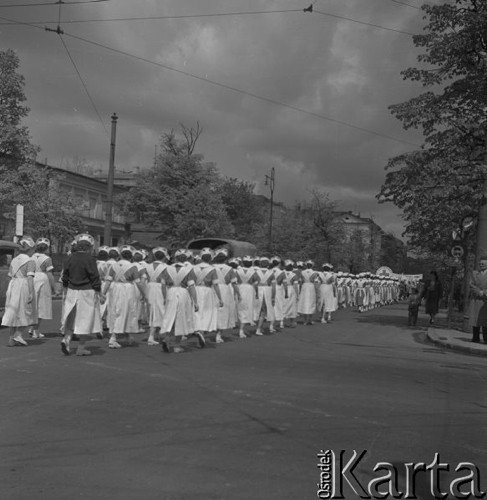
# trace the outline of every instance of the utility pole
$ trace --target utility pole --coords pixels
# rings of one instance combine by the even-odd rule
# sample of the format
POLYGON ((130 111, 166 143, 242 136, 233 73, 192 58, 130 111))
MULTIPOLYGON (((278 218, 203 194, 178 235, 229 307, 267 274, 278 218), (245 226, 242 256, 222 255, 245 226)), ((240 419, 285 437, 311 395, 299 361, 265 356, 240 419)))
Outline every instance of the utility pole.
POLYGON ((275 169, 276 168, 272 167, 270 176, 266 174, 265 177, 265 185, 268 185, 270 189, 270 210, 269 233, 269 240, 268 244, 269 250, 272 254, 273 244, 272 240, 273 218, 273 198, 275 182, 275 169))
POLYGON ((111 241, 113 210, 113 197, 114 175, 115 165, 114 167, 115 156, 116 128, 118 117, 115 112, 111 117, 111 135, 110 150, 109 165, 107 183, 107 194, 105 218, 104 235, 104 244, 110 246, 111 246, 111 241))

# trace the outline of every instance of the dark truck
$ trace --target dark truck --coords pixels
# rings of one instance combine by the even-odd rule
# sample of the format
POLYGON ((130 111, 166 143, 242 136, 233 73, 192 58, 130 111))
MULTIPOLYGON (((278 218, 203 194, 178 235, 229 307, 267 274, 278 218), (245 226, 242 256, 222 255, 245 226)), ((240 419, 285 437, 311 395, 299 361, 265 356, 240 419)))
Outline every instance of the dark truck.
POLYGON ((209 248, 213 249, 224 247, 228 249, 230 258, 235 257, 242 257, 246 255, 255 256, 256 254, 256 246, 248 242, 229 239, 221 238, 202 238, 191 240, 186 247, 190 250, 200 250, 203 248, 209 248))
POLYGON ((5 240, 0 240, 0 319, 3 314, 5 306, 6 294, 9 282, 8 272, 10 263, 16 252, 20 247, 15 243, 5 240))

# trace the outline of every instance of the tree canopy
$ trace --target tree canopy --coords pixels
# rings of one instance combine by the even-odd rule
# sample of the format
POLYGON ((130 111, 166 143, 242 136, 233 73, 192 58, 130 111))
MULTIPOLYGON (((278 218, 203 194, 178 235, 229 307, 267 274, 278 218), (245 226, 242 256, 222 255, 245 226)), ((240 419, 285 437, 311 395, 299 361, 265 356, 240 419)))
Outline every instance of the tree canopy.
POLYGON ((482 183, 485 175, 482 160, 487 129, 487 4, 478 0, 457 0, 439 5, 424 5, 425 33, 413 36, 413 44, 425 51, 418 56, 419 66, 402 71, 403 79, 420 82, 426 91, 408 101, 390 106, 391 113, 402 122, 405 129, 414 128, 422 130, 424 137, 423 148, 391 158, 386 167, 386 179, 377 197, 380 202, 391 202, 402 209, 406 225, 405 235, 409 237, 411 246, 420 251, 442 255, 451 244, 451 232, 465 216, 476 214, 482 199, 482 183))
POLYGON ((15 207, 18 203, 24 206, 24 232, 35 237, 44 236, 62 243, 73 237, 74 233, 81 228, 81 218, 75 214, 76 201, 68 198, 57 189, 61 175, 46 167, 36 165, 35 160, 39 148, 31 143, 28 128, 21 122, 29 114, 29 108, 25 105, 26 99, 24 92, 25 79, 19 72, 19 58, 13 50, 0 51, 0 206, 2 214, 9 219, 15 220, 15 207))
POLYGON ((59 190, 59 184, 64 175, 42 165, 23 165, 16 170, 15 175, 7 174, 0 185, 0 202, 9 207, 6 213, 11 219, 15 218, 15 205, 20 204, 24 206, 24 233, 36 237, 47 237, 52 241, 56 240, 61 248, 64 243, 72 240, 75 234, 84 230, 82 219, 77 212, 79 200, 67 197, 65 192, 59 190))
POLYGON ((24 91, 25 79, 18 71, 20 63, 18 56, 13 50, 0 51, 0 167, 17 167, 29 161, 34 160, 38 149, 31 144, 27 127, 22 124, 22 120, 29 114, 29 108, 25 105, 26 97, 24 91))
POLYGON ((137 214, 137 218, 146 226, 159 228, 164 239, 175 245, 184 245, 193 238, 218 236, 230 238, 233 234, 233 229, 226 212, 219 189, 220 185, 220 177, 214 164, 204 161, 202 156, 194 153, 196 142, 202 131, 198 126, 190 128, 182 126, 181 132, 182 138, 177 136, 173 131, 161 135, 160 150, 153 167, 136 175, 136 184, 127 195, 117 201, 125 214, 137 214))

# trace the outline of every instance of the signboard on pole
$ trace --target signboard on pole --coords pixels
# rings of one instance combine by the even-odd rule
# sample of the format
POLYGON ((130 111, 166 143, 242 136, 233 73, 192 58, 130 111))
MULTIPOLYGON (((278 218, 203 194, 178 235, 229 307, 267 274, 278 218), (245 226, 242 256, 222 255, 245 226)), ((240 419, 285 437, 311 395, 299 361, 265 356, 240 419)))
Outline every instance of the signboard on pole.
POLYGON ((382 266, 377 269, 376 274, 380 276, 389 277, 395 276, 395 274, 390 267, 384 266, 382 266))
POLYGON ((464 253, 464 248, 460 245, 454 245, 451 250, 451 255, 456 259, 460 259, 463 257, 464 253))
POLYGON ((16 204, 16 227, 15 234, 18 236, 22 236, 24 231, 24 206, 20 204, 16 204))

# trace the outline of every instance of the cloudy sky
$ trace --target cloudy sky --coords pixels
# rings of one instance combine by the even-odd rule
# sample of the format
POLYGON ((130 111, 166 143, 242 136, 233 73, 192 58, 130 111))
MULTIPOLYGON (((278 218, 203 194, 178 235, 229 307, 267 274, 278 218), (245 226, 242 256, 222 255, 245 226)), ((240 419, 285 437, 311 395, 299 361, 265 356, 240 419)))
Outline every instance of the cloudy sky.
POLYGON ((39 5, 57 0, 0 0, 0 47, 15 49, 19 55, 30 112, 27 123, 34 142, 42 148, 40 158, 57 167, 78 157, 106 168, 109 155, 110 115, 118 113, 116 169, 125 170, 152 165, 155 146, 163 132, 199 121, 204 130, 197 147, 207 161, 214 161, 222 174, 255 182, 257 192, 269 194, 263 180, 274 166, 276 176, 275 199, 289 204, 307 197, 310 187, 327 191, 343 210, 351 210, 373 218, 382 228, 399 236, 403 229, 398 211, 393 205, 378 205, 375 198, 385 177, 384 167, 390 157, 412 149, 422 141, 416 131, 405 131, 386 107, 409 99, 423 90, 418 84, 403 81, 399 71, 416 64, 417 51, 407 33, 421 33, 424 23, 419 0, 316 0, 313 13, 303 12, 311 0, 110 0, 61 6, 62 37, 43 28, 57 28, 59 12, 57 5, 39 5), (37 25, 9 24, 8 19, 37 25), (351 20, 378 25, 386 29, 360 24, 351 20))

